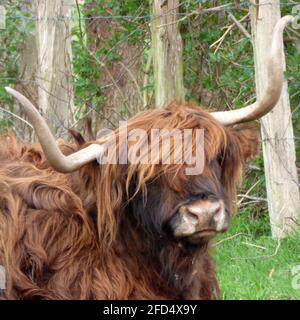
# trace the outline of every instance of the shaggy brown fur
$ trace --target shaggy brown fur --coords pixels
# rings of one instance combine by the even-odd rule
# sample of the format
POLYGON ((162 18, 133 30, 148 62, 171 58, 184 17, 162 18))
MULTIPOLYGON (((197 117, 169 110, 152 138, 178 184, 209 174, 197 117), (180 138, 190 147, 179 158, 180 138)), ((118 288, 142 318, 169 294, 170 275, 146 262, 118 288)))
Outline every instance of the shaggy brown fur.
MULTIPOLYGON (((203 174, 199 176, 185 176, 182 165, 100 165, 95 162, 85 166, 76 172, 66 175, 53 171, 49 166, 39 145, 18 144, 12 135, 2 136, 0 144, 0 262, 7 270, 7 289, 1 292, 4 299, 210 299, 216 297, 218 289, 213 266, 209 253, 209 243, 193 246, 169 238, 163 227, 176 206, 185 201, 194 193, 210 191, 226 200, 229 209, 234 199, 236 185, 240 177, 242 167, 246 159, 256 154, 258 144, 256 131, 250 128, 236 129, 224 128, 206 112, 191 105, 184 106, 173 104, 166 109, 147 111, 139 114, 128 122, 128 129, 142 128, 148 131, 153 128, 204 129, 206 165, 203 174)), ((69 154, 82 147, 65 143, 61 148, 64 153, 69 154)))

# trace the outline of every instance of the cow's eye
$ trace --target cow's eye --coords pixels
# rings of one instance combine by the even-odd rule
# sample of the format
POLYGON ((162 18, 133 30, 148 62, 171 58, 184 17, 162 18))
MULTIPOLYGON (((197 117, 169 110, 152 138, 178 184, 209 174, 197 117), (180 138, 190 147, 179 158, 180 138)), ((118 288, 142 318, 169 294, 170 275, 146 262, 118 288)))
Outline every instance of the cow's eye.
POLYGON ((191 198, 194 200, 204 200, 208 198, 209 196, 209 194, 205 192, 198 192, 200 193, 195 193, 191 195, 191 198))

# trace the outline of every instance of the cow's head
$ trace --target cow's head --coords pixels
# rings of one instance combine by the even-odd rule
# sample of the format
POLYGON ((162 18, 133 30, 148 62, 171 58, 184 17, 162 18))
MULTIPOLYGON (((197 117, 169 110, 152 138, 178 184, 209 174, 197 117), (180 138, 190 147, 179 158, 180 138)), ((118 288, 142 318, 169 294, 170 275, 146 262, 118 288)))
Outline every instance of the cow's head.
MULTIPOLYGON (((204 129, 204 147, 205 159, 203 172, 192 176, 184 174, 185 165, 164 165, 161 161, 164 154, 159 154, 159 161, 154 165, 108 165, 101 166, 101 182, 97 193, 105 195, 105 200, 98 203, 101 213, 98 217, 98 228, 102 238, 113 240, 110 236, 113 230, 111 221, 124 205, 124 195, 126 195, 127 204, 136 207, 131 210, 139 215, 130 218, 138 225, 142 225, 145 231, 152 232, 178 240, 184 239, 189 243, 198 243, 209 240, 216 232, 225 231, 228 226, 231 207, 235 192, 235 186, 240 174, 242 166, 247 159, 255 154, 257 147, 257 138, 252 129, 238 128, 232 126, 258 119, 268 113, 277 103, 280 97, 283 83, 283 31, 286 25, 293 21, 293 17, 288 16, 281 19, 275 26, 268 64, 269 79, 267 87, 261 98, 252 105, 236 110, 209 113, 189 105, 185 106, 172 106, 167 109, 149 111, 139 114, 127 124, 133 128, 141 128, 147 131, 154 128, 204 129), (105 228, 105 224, 109 226, 110 231, 105 228)), ((102 156, 105 149, 101 140, 88 144, 85 148, 66 157, 59 149, 45 122, 36 109, 23 95, 7 87, 7 91, 19 100, 36 132, 46 157, 54 169, 65 174, 74 171, 102 156)), ((195 141, 191 143, 195 146, 195 141)))
MULTIPOLYGON (((147 145, 140 140, 140 155, 147 153, 148 157, 155 152, 150 146, 157 146, 151 143, 151 128, 163 129, 169 132, 183 132, 187 128, 194 132, 199 129, 203 130, 203 167, 201 171, 191 174, 186 170, 192 166, 187 164, 163 164, 164 154, 161 146, 159 158, 159 164, 149 164, 129 165, 117 168, 111 166, 106 169, 105 176, 109 176, 114 181, 124 178, 123 186, 119 187, 123 194, 128 194, 129 203, 126 217, 138 226, 142 227, 144 231, 156 236, 190 244, 200 244, 209 240, 218 232, 225 232, 229 225, 231 212, 234 206, 235 198, 235 188, 241 176, 242 168, 247 159, 254 157, 258 151, 258 131, 255 126, 249 127, 227 128, 222 125, 208 113, 190 104, 185 105, 173 103, 165 109, 148 111, 137 115, 128 123, 128 131, 135 128, 146 129, 149 138, 147 145)), ((182 145, 175 138, 171 143, 171 159, 182 150, 182 145)), ((197 141, 193 141, 191 150, 195 150, 197 141)), ((117 189, 115 188, 109 192, 117 194, 117 189)))

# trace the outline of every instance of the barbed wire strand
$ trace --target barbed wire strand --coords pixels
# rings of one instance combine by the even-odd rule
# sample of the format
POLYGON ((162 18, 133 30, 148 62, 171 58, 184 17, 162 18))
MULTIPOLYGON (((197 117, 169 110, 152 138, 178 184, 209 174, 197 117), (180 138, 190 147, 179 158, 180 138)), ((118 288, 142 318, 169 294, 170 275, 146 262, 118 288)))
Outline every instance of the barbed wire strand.
MULTIPOLYGON (((170 12, 159 14, 135 15, 100 15, 84 17, 84 16, 79 17, 69 16, 44 16, 40 17, 33 15, 28 16, 24 15, 0 15, 0 20, 17 20, 40 21, 70 21, 109 20, 129 20, 127 21, 136 20, 150 20, 165 17, 175 16, 180 17, 188 17, 193 16, 196 10, 192 12, 188 13, 170 12)), ((252 3, 247 0, 242 2, 238 5, 233 3, 225 4, 219 7, 221 9, 219 10, 230 11, 233 9, 237 10, 244 7, 257 6, 274 5, 274 3, 270 2, 259 4, 252 3)), ((209 14, 214 13, 213 8, 201 8, 201 7, 197 9, 199 14, 209 14)), ((289 3, 281 3, 277 6, 284 7, 292 7, 298 4, 294 2, 289 3)))

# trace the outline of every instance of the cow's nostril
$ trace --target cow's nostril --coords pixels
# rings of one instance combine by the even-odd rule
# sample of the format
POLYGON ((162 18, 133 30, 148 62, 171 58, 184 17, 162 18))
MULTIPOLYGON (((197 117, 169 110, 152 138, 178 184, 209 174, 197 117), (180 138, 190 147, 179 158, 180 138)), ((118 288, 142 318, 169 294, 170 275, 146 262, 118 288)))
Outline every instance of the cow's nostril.
POLYGON ((193 213, 188 210, 187 209, 186 215, 189 220, 194 223, 198 223, 199 218, 198 215, 197 215, 193 213))
POLYGON ((212 215, 218 215, 216 214, 220 213, 221 205, 220 207, 220 203, 214 210, 213 208, 212 215))

